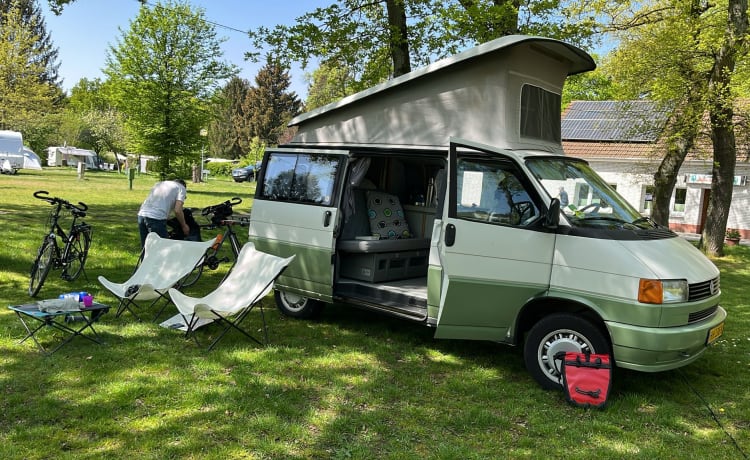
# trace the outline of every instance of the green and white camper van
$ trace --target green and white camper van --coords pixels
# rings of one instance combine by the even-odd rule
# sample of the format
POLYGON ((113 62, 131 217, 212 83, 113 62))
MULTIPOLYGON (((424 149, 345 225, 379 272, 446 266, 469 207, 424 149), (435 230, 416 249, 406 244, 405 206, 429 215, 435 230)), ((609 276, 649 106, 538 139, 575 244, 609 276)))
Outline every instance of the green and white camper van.
POLYGON ((248 234, 258 249, 284 257, 295 254, 296 258, 275 285, 276 304, 284 314, 302 318, 315 316, 326 303, 336 302, 389 314, 434 328, 436 338, 487 340, 523 346, 526 365, 533 377, 546 389, 559 386, 556 352, 578 350, 611 354, 619 367, 655 373, 692 363, 722 334, 726 313, 720 306, 719 270, 686 240, 642 216, 582 160, 564 156, 561 145, 561 90, 567 76, 595 69, 595 63, 585 51, 560 41, 538 37, 508 35, 292 119, 297 134, 290 143, 265 152, 248 234))

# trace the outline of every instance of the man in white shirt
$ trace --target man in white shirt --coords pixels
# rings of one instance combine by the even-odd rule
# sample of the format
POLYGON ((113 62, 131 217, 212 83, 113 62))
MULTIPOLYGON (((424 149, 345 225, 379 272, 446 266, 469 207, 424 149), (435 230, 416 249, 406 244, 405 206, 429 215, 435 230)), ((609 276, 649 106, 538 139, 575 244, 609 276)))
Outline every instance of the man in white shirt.
POLYGON ((173 212, 185 234, 189 234, 190 229, 186 222, 183 211, 183 207, 187 192, 185 182, 181 179, 157 182, 141 206, 138 213, 138 223, 142 248, 145 243, 146 237, 149 232, 155 232, 163 238, 168 238, 167 221, 171 212, 173 212))

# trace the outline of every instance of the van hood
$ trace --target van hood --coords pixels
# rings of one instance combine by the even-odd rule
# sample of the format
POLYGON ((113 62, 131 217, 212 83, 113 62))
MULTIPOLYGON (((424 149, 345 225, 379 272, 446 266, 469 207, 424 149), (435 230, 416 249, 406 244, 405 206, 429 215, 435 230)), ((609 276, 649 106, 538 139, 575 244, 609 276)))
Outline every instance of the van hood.
POLYGON ((689 242, 680 237, 664 239, 643 241, 618 241, 625 248, 637 259, 652 271, 657 279, 686 279, 688 283, 702 282, 719 276, 719 270, 708 258, 689 242))

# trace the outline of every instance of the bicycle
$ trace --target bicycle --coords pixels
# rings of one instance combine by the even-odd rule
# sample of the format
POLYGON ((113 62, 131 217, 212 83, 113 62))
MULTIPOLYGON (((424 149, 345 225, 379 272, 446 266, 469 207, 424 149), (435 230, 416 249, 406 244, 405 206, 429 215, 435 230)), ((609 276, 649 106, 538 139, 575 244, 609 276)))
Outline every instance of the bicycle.
POLYGON ((209 206, 202 209, 201 215, 210 220, 209 224, 200 225, 201 230, 213 230, 224 227, 224 232, 217 235, 217 241, 207 251, 203 261, 182 283, 183 287, 191 286, 197 282, 205 269, 216 270, 221 263, 230 262, 235 263, 242 246, 234 229, 235 224, 245 228, 249 223, 248 218, 232 219, 228 218, 233 215, 233 207, 242 203, 242 199, 238 197, 233 198, 216 205, 209 206), (229 241, 232 259, 228 256, 220 257, 220 253, 225 241, 229 241))
POLYGON ((32 195, 36 198, 48 202, 54 207, 49 216, 49 229, 40 246, 35 260, 32 264, 30 274, 29 295, 34 298, 39 292, 52 268, 62 269, 61 278, 66 281, 72 281, 78 278, 83 271, 92 239, 92 227, 81 219, 85 217, 88 206, 81 201, 76 205, 57 197, 49 197, 47 191, 39 190, 32 195), (69 210, 73 218, 67 233, 60 224, 62 209, 69 210), (58 241, 58 237, 64 242, 64 246, 60 248, 58 241))

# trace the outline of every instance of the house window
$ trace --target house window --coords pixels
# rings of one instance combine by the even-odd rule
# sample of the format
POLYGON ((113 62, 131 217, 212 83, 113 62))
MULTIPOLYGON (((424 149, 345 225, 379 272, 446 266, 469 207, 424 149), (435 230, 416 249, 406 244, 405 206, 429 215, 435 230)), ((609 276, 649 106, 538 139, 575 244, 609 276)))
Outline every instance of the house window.
POLYGON ((652 208, 653 198, 655 190, 654 186, 649 185, 645 187, 644 193, 644 197, 642 203, 643 212, 651 213, 650 212, 652 208))
POLYGON ((674 195, 674 202, 672 211, 677 212, 685 212, 685 205, 687 193, 687 188, 676 188, 674 195))

